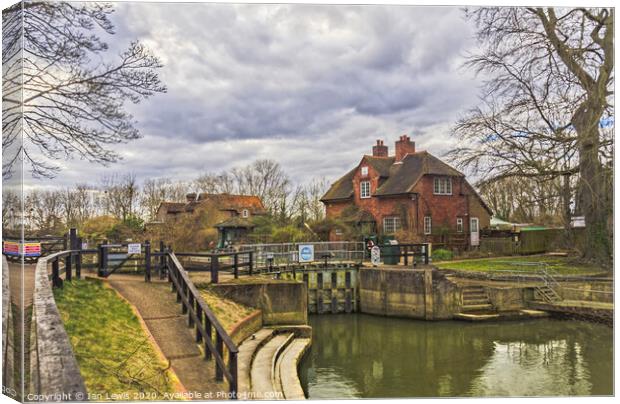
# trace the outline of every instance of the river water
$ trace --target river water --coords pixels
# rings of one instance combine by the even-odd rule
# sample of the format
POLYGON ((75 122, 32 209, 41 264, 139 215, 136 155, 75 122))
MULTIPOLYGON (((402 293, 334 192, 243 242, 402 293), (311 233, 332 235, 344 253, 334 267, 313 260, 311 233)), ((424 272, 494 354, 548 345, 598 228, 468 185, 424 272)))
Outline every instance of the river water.
POLYGON ((500 322, 479 324, 453 321, 430 322, 357 314, 309 316, 313 331, 313 345, 300 365, 300 380, 309 399, 336 398, 427 397, 538 396, 611 395, 613 391, 613 330, 606 326, 584 322, 547 319, 513 322, 500 322))

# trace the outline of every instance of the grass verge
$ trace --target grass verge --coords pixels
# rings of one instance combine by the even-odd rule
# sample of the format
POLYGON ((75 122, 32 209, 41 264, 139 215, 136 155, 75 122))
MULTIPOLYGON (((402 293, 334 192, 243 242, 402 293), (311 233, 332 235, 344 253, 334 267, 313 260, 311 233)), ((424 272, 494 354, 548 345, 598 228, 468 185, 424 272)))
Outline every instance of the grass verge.
POLYGON ((232 331, 234 325, 251 314, 255 309, 249 307, 238 303, 223 297, 217 294, 213 291, 207 288, 202 288, 199 292, 224 329, 229 333, 232 331))
POLYGON ((112 290, 104 286, 101 281, 91 279, 65 282, 63 289, 54 289, 54 296, 66 330, 68 334, 89 394, 101 395, 97 401, 113 399, 126 400, 144 399, 149 400, 164 399, 163 393, 174 393, 173 384, 165 362, 160 359, 131 307, 112 290))
POLYGON ((545 263, 549 269, 551 269, 562 275, 579 275, 600 273, 604 273, 606 270, 594 265, 584 264, 571 257, 547 256, 521 256, 517 257, 508 257, 485 259, 476 259, 457 261, 447 261, 439 262, 435 264, 438 268, 445 269, 485 272, 490 271, 506 270, 515 271, 528 271, 535 272, 541 267, 535 266, 524 265, 524 263, 545 263))

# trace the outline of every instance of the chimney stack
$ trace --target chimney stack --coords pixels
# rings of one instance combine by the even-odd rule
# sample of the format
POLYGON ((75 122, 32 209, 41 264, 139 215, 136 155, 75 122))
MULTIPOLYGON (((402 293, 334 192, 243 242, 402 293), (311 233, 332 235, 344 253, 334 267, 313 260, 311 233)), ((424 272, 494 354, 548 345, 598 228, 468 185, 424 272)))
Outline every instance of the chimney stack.
POLYGON ((415 153, 415 142, 411 142, 410 138, 406 135, 401 135, 399 140, 395 142, 395 162, 399 162, 403 160, 407 154, 411 154, 415 153))
POLYGON ((373 154, 372 152, 373 157, 388 157, 388 147, 383 144, 383 140, 377 139, 377 141, 376 145, 374 145, 372 149, 373 154))

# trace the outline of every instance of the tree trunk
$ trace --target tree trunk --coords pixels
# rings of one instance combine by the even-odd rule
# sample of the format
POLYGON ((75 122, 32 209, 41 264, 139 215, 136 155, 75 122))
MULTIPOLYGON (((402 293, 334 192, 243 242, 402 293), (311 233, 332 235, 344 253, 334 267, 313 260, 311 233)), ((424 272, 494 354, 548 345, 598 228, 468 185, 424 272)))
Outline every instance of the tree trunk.
POLYGON ((608 208, 606 202, 603 167, 599 159, 599 123, 603 112, 601 107, 605 103, 596 103, 597 97, 591 97, 587 101, 580 105, 573 116, 572 122, 578 134, 579 160, 580 175, 578 187, 581 208, 586 221, 586 229, 584 257, 605 264, 609 263, 611 258, 611 236, 606 225, 608 208))

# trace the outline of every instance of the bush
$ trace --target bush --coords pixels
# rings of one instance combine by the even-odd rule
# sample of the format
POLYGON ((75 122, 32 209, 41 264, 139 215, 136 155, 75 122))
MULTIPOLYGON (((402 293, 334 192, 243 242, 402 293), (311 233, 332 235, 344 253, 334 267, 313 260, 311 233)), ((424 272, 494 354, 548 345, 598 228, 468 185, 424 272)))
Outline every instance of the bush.
POLYGON ((432 257, 433 261, 440 261, 451 260, 453 257, 453 252, 445 249, 437 249, 432 251, 432 257))

